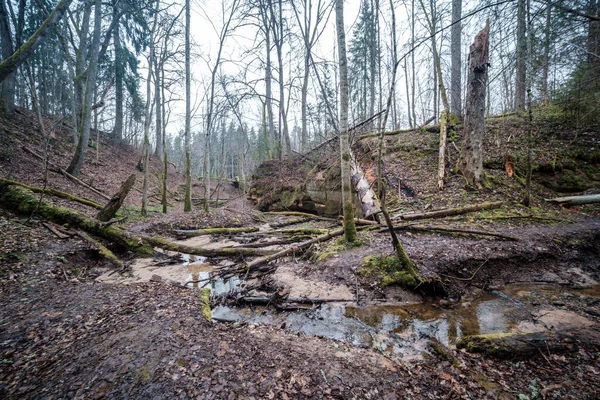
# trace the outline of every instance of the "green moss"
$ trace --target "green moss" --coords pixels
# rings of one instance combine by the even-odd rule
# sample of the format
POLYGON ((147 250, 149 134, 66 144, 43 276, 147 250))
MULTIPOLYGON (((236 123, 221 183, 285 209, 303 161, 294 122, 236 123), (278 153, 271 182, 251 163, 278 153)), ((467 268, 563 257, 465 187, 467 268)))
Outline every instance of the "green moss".
POLYGON ((282 207, 287 208, 291 206, 296 200, 304 194, 304 192, 302 188, 295 188, 291 191, 287 190, 282 191, 279 196, 279 200, 282 207))
POLYGON ((439 358, 447 361, 451 362, 453 366, 457 367, 460 366, 460 362, 455 356, 451 354, 450 350, 437 340, 433 339, 429 341, 429 346, 434 354, 439 358))
POLYGON ((362 276, 378 278, 382 286, 387 286, 395 284, 410 287, 415 287, 427 281, 417 273, 416 269, 410 260, 403 262, 396 256, 371 255, 366 257, 363 261, 363 266, 358 270, 357 274, 362 276))
POLYGON ((149 366, 147 365, 143 365, 138 372, 138 379, 144 382, 148 382, 150 381, 152 377, 152 373, 149 366))
POLYGON ((210 306, 210 289, 208 288, 202 288, 199 294, 200 302, 201 300, 202 313, 203 317, 210 323, 212 323, 212 314, 210 306))
POLYGON ((464 337, 459 340, 456 345, 458 349, 464 349, 471 353, 482 353, 503 358, 509 358, 513 356, 513 350, 503 339, 516 335, 513 333, 497 333, 495 334, 488 334, 469 336, 464 337))

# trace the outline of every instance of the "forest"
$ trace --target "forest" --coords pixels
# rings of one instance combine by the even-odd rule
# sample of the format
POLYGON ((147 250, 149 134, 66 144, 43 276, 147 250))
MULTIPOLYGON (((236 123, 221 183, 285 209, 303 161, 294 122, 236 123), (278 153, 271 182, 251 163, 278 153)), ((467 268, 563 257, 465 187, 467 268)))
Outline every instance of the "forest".
POLYGON ((0 0, 0 396, 7 399, 74 398, 325 399, 595 399, 600 387, 600 0, 118 0, 0 0))

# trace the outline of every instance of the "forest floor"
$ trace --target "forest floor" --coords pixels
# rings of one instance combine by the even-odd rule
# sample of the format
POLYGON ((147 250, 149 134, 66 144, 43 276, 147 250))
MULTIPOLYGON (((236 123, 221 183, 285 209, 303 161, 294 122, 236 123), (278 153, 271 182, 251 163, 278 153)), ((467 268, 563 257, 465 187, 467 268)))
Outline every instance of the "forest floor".
MULTIPOLYGON (((335 239, 312 247, 308 252, 279 260, 275 272, 256 282, 246 282, 256 297, 283 292, 292 297, 345 299, 349 301, 294 311, 241 307, 229 295, 213 303, 213 317, 230 323, 210 323, 202 317, 200 292, 185 282, 192 280, 194 262, 161 263, 166 256, 159 252, 145 261, 105 243, 131 265, 131 274, 120 276, 90 245, 76 237, 60 239, 45 228, 34 214, 31 218, 0 210, 0 395, 4 398, 322 398, 420 399, 495 398, 519 399, 550 398, 593 399, 600 389, 600 211, 596 205, 569 209, 546 205, 541 199, 555 193, 537 180, 533 208, 524 208, 513 202, 499 209, 419 223, 426 231, 401 231, 402 244, 425 277, 438 278, 443 292, 435 293, 411 290, 398 285, 382 286, 382 275, 364 270, 366 257, 392 253, 388 232, 361 231, 362 247, 348 248, 335 239), (467 334, 531 331, 578 332, 568 351, 554 352, 542 348, 536 355, 505 360, 455 349, 456 339, 467 334), (431 230, 436 227, 453 230, 467 229, 500 234, 506 238, 431 230), (433 351, 432 340, 443 343, 445 352, 433 351)), ((199 210, 189 214, 178 209, 183 178, 174 169, 169 171, 170 197, 175 209, 166 216, 155 212, 146 220, 139 216, 140 193, 134 190, 124 210, 128 230, 174 237, 177 229, 258 226, 265 232, 298 217, 260 214, 231 183, 223 183, 222 197, 232 199, 207 214, 199 210)), ((447 191, 435 196, 433 176, 425 178, 430 165, 429 150, 419 149, 425 156, 409 160, 412 173, 402 170, 406 164, 388 162, 388 174, 403 178, 395 188, 405 213, 493 200, 514 201, 522 191, 517 183, 505 181, 502 168, 487 171, 499 181, 494 188, 471 192, 463 190, 456 175, 449 178, 447 191)), ((2 176, 43 187, 43 173, 39 161, 22 150, 23 146, 42 152, 27 114, 4 134, 0 164, 2 176)), ((140 156, 131 149, 102 140, 99 153, 91 147, 81 179, 111 195, 135 168, 140 156)), ((48 185, 104 203, 103 199, 51 172, 48 185)), ((249 242, 246 234, 183 240, 206 247, 249 242)), ((50 158, 65 168, 70 149, 67 135, 59 133, 50 158)), ((336 221, 307 221, 287 226, 329 230, 340 225, 336 221)), ((159 160, 153 160, 151 190, 158 191, 159 160)), ((219 265, 243 260, 208 259, 201 262, 219 265)), ((402 149, 397 149, 388 156, 402 159, 402 149)), ((203 188, 195 186, 194 193, 201 198, 203 188)), ((559 178, 547 173, 552 186, 559 178)), ((92 216, 93 210, 74 206, 92 216)), ((514 135, 514 126, 502 130, 514 135)), ((136 187, 141 187, 140 171, 136 187)))

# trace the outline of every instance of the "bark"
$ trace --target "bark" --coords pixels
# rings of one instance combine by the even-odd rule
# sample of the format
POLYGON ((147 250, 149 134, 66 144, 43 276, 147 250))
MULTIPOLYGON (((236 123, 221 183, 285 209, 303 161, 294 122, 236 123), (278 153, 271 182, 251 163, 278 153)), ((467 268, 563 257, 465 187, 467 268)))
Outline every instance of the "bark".
POLYGON ((499 208, 506 203, 500 201, 498 202, 487 202, 463 207, 446 209, 433 211, 422 213, 414 213, 395 216, 391 219, 396 220, 410 221, 415 220, 437 218, 449 216, 460 215, 472 212, 499 208))
POLYGON ((600 75, 600 17, 600 0, 589 0, 588 9, 589 7, 588 13, 589 17, 587 41, 587 63, 592 79, 594 76, 597 80, 600 75))
POLYGON ((526 93, 526 58, 527 54, 526 31, 526 0, 518 0, 517 17, 517 41, 516 54, 515 99, 515 109, 518 111, 525 109, 526 93))
POLYGON ((61 198, 72 201, 77 202, 84 205, 98 209, 102 209, 101 205, 91 200, 83 198, 78 197, 65 192, 50 188, 41 188, 33 186, 27 185, 23 183, 6 179, 0 178, 0 185, 14 185, 22 187, 31 191, 35 193, 43 193, 52 196, 61 198))
POLYGON ((589 204, 596 203, 600 203, 600 194, 595 194, 597 195, 592 195, 572 196, 556 198, 549 199, 545 199, 545 201, 551 203, 555 203, 566 206, 579 205, 589 204))
POLYGON ((349 140, 348 123, 348 78, 346 48, 345 31, 343 11, 343 0, 336 0, 336 26, 339 62, 340 94, 340 119, 339 128, 341 163, 341 177, 342 197, 344 220, 344 232, 345 240, 349 243, 354 243, 358 241, 358 237, 354 220, 354 211, 352 198, 351 179, 351 152, 349 140))
POLYGON ((462 98, 461 94, 462 90, 461 77, 462 73, 461 64, 461 37, 462 29, 460 20, 462 15, 462 0, 452 0, 452 18, 451 39, 451 74, 450 95, 451 103, 450 112, 457 117, 462 118, 462 98))
POLYGON ((101 210, 96 217, 99 221, 105 222, 111 220, 116 214, 120 208, 125 199, 135 183, 136 175, 132 174, 121 186, 119 190, 111 199, 101 210))
POLYGON ((485 101, 489 62, 489 19, 485 27, 476 37, 470 48, 468 82, 466 109, 464 127, 464 138, 461 152, 460 169, 469 185, 476 185, 480 188, 483 178, 483 139, 485 128, 484 124, 485 112, 485 101))
POLYGON ((8 76, 16 71, 19 66, 31 56, 36 49, 43 41, 49 30, 54 27, 57 22, 61 19, 66 10, 70 5, 73 0, 61 0, 57 5, 50 15, 46 18, 42 24, 23 45, 18 48, 10 57, 4 59, 0 64, 0 83, 4 81, 8 76))
MULTIPOLYGON (((185 139, 185 187, 184 212, 189 212, 192 210, 191 177, 191 122, 191 87, 190 64, 190 0, 186 0, 185 5, 186 8, 185 13, 185 69, 185 99, 186 103, 185 118, 185 129, 184 133, 185 139)), ((205 155, 205 157, 209 157, 209 155, 205 155)))
POLYGON ((90 61, 86 77, 86 83, 81 122, 78 128, 79 134, 79 139, 75 153, 66 171, 75 176, 79 175, 81 169, 86 158, 87 150, 90 134, 92 115, 91 109, 94 91, 96 85, 98 62, 98 58, 100 46, 101 26, 102 19, 101 10, 101 0, 95 0, 94 30, 92 44, 90 54, 90 61))

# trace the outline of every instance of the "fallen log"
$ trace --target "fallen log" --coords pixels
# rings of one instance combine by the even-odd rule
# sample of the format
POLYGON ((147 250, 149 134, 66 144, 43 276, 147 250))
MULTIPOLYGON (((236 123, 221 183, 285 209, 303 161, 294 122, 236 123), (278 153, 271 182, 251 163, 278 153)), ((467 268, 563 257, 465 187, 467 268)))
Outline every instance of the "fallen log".
POLYGON ((392 217, 392 220, 396 220, 409 221, 414 220, 438 218, 442 217, 460 215, 483 210, 500 208, 505 203, 501 201, 496 202, 487 202, 463 207, 446 209, 431 211, 430 212, 418 213, 402 214, 392 217))
POLYGON ((282 234, 287 235, 291 234, 310 235, 318 235, 325 234, 330 231, 328 229, 312 228, 290 228, 286 229, 283 229, 267 231, 266 230, 265 234, 282 234))
MULTIPOLYGON (((99 190, 84 182, 78 178, 72 175, 63 169, 48 162, 49 168, 50 171, 61 174, 71 181, 82 186, 83 187, 102 197, 106 200, 110 201, 111 198, 107 195, 99 191, 99 190)), ((40 160, 44 161, 44 158, 40 155, 34 151, 22 145, 23 150, 31 154, 40 160)))
POLYGON ((354 302, 355 299, 327 298, 309 298, 305 297, 293 298, 286 298, 263 296, 244 296, 238 299, 238 301, 244 303, 258 305, 262 305, 274 303, 279 303, 277 304, 286 303, 314 304, 330 302, 354 302))
MULTIPOLYGON (((400 134, 405 133, 421 131, 424 131, 432 133, 438 133, 441 127, 437 126, 428 126, 436 117, 431 117, 425 121, 419 126, 415 128, 404 129, 387 132, 382 133, 385 136, 391 136, 400 134)), ((359 136, 359 140, 374 137, 379 137, 381 133, 378 132, 366 134, 359 136)))
MULTIPOLYGON (((305 249, 314 244, 322 242, 341 235, 345 232, 343 228, 339 228, 334 230, 333 230, 328 233, 300 243, 265 257, 259 258, 254 260, 243 267, 244 270, 249 272, 253 269, 282 257, 305 249)), ((361 230, 370 226, 364 226, 362 227, 358 227, 357 230, 361 230)))
POLYGON ((323 217, 321 216, 308 213, 291 211, 287 211, 285 212, 263 212, 264 215, 273 215, 278 216, 276 215, 294 216, 305 217, 317 220, 328 221, 336 221, 336 219, 335 218, 323 217))
POLYGON ((146 242, 153 246, 160 248, 164 250, 188 254, 209 257, 219 257, 262 256, 274 254, 275 250, 243 248, 239 247, 233 248, 234 247, 215 249, 210 249, 183 245, 169 241, 161 237, 155 236, 148 236, 142 235, 141 237, 145 243, 146 242))
POLYGON ((101 243, 91 237, 85 233, 77 230, 76 234, 81 238, 96 248, 101 256, 106 259, 112 264, 119 269, 122 270, 125 268, 125 264, 111 251, 101 243))
POLYGON ((32 192, 18 186, 0 185, 0 204, 9 209, 25 215, 30 215, 34 212, 42 219, 54 222, 58 224, 68 224, 73 227, 112 241, 129 249, 140 255, 147 256, 151 255, 153 251, 152 247, 140 238, 118 228, 113 226, 104 226, 102 222, 90 218, 84 214, 65 208, 51 205, 44 201, 39 202, 32 192))
POLYGON ((111 220, 115 216, 134 184, 136 179, 136 175, 132 174, 121 186, 119 190, 109 201, 101 210, 97 215, 96 218, 100 221, 106 222, 111 220))
POLYGON ((102 206, 94 201, 78 197, 65 192, 50 188, 41 188, 29 185, 16 181, 0 178, 0 185, 13 185, 22 187, 31 191, 35 193, 43 193, 52 196, 80 203, 81 204, 98 209, 102 209, 102 206))
POLYGON ((549 199, 545 199, 546 202, 559 204, 563 206, 581 205, 588 204, 596 203, 600 203, 600 194, 596 194, 592 195, 572 196, 556 198, 549 199))
POLYGON ((210 228, 194 230, 176 230, 175 233, 179 236, 189 237, 193 237, 205 235, 230 234, 245 233, 258 232, 260 228, 256 227, 238 227, 234 228, 210 228))
POLYGON ((276 229, 278 228, 282 228, 287 226, 299 224, 307 222, 311 220, 310 218, 297 218, 299 219, 288 220, 290 221, 285 221, 277 223, 270 224, 272 228, 276 229))
POLYGON ((70 235, 60 232, 56 227, 49 223, 43 223, 41 224, 45 227, 56 236, 61 239, 67 239, 71 237, 70 235))
MULTIPOLYGON (((477 230, 451 228, 437 227, 425 226, 403 225, 394 225, 394 230, 408 230, 422 232, 435 232, 454 233, 484 236, 496 237, 509 240, 516 241, 520 240, 517 237, 505 235, 497 233, 477 230)), ((385 231, 389 228, 385 227, 387 228, 382 228, 382 231, 385 231)))
POLYGON ((559 334, 555 332, 536 332, 534 333, 512 333, 490 334, 467 336, 460 339, 456 345, 458 349, 464 349, 471 353, 482 353, 499 358, 506 359, 511 359, 529 357, 540 353, 570 351, 576 348, 574 341, 571 336, 559 334))

